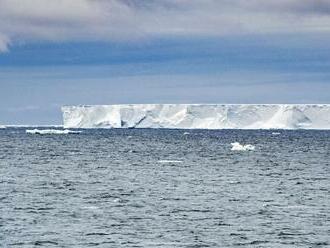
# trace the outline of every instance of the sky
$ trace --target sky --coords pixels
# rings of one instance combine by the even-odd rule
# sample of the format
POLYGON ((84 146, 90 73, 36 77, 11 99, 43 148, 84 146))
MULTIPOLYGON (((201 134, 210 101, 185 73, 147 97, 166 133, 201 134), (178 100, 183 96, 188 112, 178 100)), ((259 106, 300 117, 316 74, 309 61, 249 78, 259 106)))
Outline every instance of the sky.
POLYGON ((62 123, 60 107, 64 105, 88 104, 161 103, 330 103, 330 1, 322 0, 148 0, 0 0, 0 124, 24 125, 57 125, 62 123))

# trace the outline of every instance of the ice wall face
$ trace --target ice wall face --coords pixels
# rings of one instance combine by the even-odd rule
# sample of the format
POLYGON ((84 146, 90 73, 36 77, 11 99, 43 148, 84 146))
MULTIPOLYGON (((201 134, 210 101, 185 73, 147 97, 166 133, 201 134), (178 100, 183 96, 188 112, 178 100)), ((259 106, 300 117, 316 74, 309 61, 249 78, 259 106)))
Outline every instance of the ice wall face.
POLYGON ((62 107, 64 127, 67 128, 171 128, 194 129, 330 129, 330 104, 299 104, 295 105, 279 104, 177 104, 129 104, 127 105, 106 105, 84 106, 66 106, 62 107))

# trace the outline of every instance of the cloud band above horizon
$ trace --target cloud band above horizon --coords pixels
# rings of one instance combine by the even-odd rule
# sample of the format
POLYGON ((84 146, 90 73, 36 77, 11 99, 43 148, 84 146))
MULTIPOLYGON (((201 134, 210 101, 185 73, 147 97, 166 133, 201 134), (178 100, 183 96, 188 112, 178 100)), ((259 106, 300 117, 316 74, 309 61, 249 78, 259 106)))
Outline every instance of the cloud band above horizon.
POLYGON ((142 39, 153 37, 182 36, 218 36, 242 34, 295 33, 317 32, 330 33, 330 2, 325 0, 271 0, 267 1, 259 0, 238 0, 234 1, 224 0, 152 0, 148 1, 138 0, 52 0, 0 0, 0 52, 8 51, 11 44, 15 44, 44 41, 56 42, 75 41, 126 41, 142 39))

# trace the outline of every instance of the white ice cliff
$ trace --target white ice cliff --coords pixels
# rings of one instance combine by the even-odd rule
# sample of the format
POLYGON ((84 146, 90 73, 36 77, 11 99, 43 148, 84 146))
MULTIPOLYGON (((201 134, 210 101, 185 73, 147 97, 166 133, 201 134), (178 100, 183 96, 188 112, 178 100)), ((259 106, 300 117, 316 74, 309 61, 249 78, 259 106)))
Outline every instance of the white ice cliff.
POLYGON ((171 128, 194 129, 330 129, 330 104, 129 104, 125 105, 106 105, 84 106, 66 106, 62 107, 64 128, 171 128))

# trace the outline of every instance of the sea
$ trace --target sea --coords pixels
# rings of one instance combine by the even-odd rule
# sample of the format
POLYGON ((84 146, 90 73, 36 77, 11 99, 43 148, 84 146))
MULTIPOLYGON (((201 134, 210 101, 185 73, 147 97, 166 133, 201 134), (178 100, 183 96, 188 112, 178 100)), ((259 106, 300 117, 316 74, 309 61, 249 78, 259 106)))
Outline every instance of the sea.
POLYGON ((330 131, 295 130, 181 130, 159 129, 83 129, 78 133, 60 133, 38 134, 34 132, 26 133, 26 127, 0 129, 0 247, 175 247, 277 247, 330 247, 330 131), (234 142, 254 146, 254 150, 231 150, 234 142))

